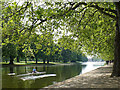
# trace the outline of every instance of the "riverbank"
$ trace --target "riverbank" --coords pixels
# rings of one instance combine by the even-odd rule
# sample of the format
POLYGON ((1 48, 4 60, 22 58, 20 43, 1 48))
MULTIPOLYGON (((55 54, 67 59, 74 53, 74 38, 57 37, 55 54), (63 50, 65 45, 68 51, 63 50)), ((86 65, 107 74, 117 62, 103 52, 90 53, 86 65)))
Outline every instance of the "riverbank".
POLYGON ((46 87, 43 88, 120 88, 120 77, 110 77, 110 76, 112 72, 112 66, 113 66, 111 63, 110 65, 106 65, 91 71, 80 75, 74 77, 70 79, 64 80, 66 81, 56 83, 52 85, 50 85, 46 87))
POLYGON ((2 67, 7 66, 37 66, 50 65, 72 65, 76 63, 65 63, 53 62, 48 63, 50 64, 45 63, 45 64, 40 62, 40 63, 35 64, 37 63, 14 63, 13 65, 6 63, 1 63, 0 65, 4 66, 2 67))

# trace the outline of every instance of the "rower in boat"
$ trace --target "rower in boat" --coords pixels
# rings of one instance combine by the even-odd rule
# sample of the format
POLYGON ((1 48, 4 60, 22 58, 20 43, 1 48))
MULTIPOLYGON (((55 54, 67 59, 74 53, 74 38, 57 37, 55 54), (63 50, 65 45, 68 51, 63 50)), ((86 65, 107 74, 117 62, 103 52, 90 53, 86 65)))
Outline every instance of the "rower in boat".
POLYGON ((36 73, 37 72, 34 66, 33 71, 32 73, 36 73))

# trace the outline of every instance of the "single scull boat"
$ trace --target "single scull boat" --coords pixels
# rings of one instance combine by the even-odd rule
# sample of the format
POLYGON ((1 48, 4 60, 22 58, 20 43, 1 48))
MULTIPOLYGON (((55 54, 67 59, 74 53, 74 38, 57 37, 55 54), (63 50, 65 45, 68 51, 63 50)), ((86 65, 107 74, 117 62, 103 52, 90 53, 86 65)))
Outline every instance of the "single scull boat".
POLYGON ((47 72, 37 72, 35 73, 30 73, 17 75, 18 76, 24 76, 37 74, 43 74, 47 72))
POLYGON ((46 74, 44 75, 34 76, 30 76, 19 78, 23 80, 23 81, 28 80, 33 80, 38 78, 42 78, 47 77, 56 76, 56 74, 46 74))

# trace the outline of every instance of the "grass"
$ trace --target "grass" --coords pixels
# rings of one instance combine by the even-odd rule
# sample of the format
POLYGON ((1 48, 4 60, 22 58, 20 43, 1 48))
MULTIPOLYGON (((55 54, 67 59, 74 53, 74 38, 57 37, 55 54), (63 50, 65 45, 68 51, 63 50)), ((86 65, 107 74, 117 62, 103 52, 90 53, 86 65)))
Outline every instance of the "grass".
POLYGON ((9 62, 5 63, 7 62, 0 62, 0 64, 9 64, 9 62))
MULTIPOLYGON (((36 62, 34 61, 27 61, 27 63, 24 62, 26 61, 15 62, 14 60, 14 64, 17 65, 29 65, 36 64, 36 62)), ((49 62, 49 64, 54 64, 58 65, 59 64, 64 64, 61 62, 49 62)), ((5 63, 7 62, 0 62, 0 64, 7 64, 5 65, 9 64, 9 62, 5 63)), ((39 61, 38 60, 38 64, 43 64, 43 62, 39 61)), ((45 63, 47 63, 46 61, 45 63)), ((69 61, 68 63, 70 63, 69 61)))

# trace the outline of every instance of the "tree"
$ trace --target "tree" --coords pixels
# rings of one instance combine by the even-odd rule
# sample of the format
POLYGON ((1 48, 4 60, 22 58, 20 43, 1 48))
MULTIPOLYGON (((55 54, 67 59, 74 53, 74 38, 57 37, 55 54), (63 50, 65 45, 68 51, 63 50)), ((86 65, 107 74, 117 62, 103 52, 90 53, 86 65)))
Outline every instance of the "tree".
MULTIPOLYGON (((29 2, 25 2, 23 5, 14 12, 10 12, 10 16, 9 14, 4 17, 5 18, 4 20, 15 16, 24 15, 25 13, 24 14, 25 10, 27 12, 26 15, 28 19, 26 23, 21 31, 22 32, 29 32, 29 36, 33 31, 34 33, 37 28, 41 28, 40 29, 39 31, 44 29, 45 30, 55 32, 54 29, 59 29, 71 32, 72 34, 71 33, 72 36, 77 38, 77 42, 82 46, 82 50, 84 50, 88 52, 88 54, 97 54, 101 57, 104 57, 103 54, 107 55, 108 53, 108 58, 111 54, 113 58, 114 57, 114 64, 113 69, 112 76, 120 76, 120 57, 119 53, 120 49, 119 43, 120 45, 120 2, 112 3, 106 2, 99 2, 101 3, 95 2, 64 2, 66 3, 60 2, 55 2, 49 3, 51 2, 45 2, 43 5, 45 6, 39 5, 38 7, 35 3, 33 8, 33 3, 29 2), (112 53, 114 50, 114 55, 112 53), (28 24, 28 22, 30 23, 32 24, 28 24), (115 45, 113 44, 114 42, 115 44, 115 45)), ((59 35, 57 32, 56 36, 59 35)), ((23 16, 24 18, 26 17, 24 16, 23 16)))
POLYGON ((20 58, 23 58, 24 57, 24 53, 21 51, 23 50, 22 45, 18 45, 20 46, 17 46, 17 62, 20 62, 20 58))
POLYGON ((19 45, 22 43, 19 41, 24 41, 22 40, 24 39, 20 40, 21 39, 20 37, 21 35, 20 30, 23 25, 22 25, 20 13, 16 13, 19 14, 20 15, 14 15, 15 13, 12 12, 15 12, 17 8, 21 8, 18 6, 17 6, 16 2, 12 4, 14 5, 8 5, 11 3, 2 2, 2 25, 1 23, 2 29, 2 43, 3 49, 2 47, 3 51, 3 56, 5 57, 9 57, 10 59, 10 64, 13 64, 13 61, 16 56, 18 61, 19 56, 18 55, 19 52, 20 54, 19 49, 19 45), (12 15, 14 16, 10 17, 9 18, 10 13, 14 14, 12 15))
POLYGON ((116 16, 116 33, 115 40, 115 44, 114 47, 115 45, 114 58, 114 64, 113 69, 112 76, 120 76, 120 2, 116 2, 118 3, 115 3, 117 13, 116 16))
MULTIPOLYGON (((120 45, 120 26, 119 28, 120 24, 120 20, 119 22, 120 14, 120 10, 119 12, 120 6, 120 2, 115 3, 115 5, 112 3, 87 3, 81 2, 75 3, 77 2, 73 3, 75 2, 67 2, 66 5, 64 9, 60 10, 59 15, 58 13, 55 17, 55 15, 51 18, 57 17, 58 14, 58 18, 59 17, 62 15, 63 15, 65 20, 65 16, 69 16, 67 17, 69 25, 70 26, 71 26, 75 29, 72 29, 71 31, 75 33, 75 34, 79 39, 79 37, 81 38, 79 34, 82 33, 83 33, 82 37, 84 38, 83 45, 88 45, 89 46, 87 43, 90 42, 87 40, 91 40, 93 39, 89 39, 91 35, 88 33, 89 34, 88 37, 87 36, 85 33, 81 32, 81 29, 97 29, 97 26, 93 24, 93 23, 89 25, 89 22, 85 25, 84 24, 86 23, 84 23, 86 19, 85 20, 86 16, 88 18, 90 15, 91 14, 93 17, 95 14, 95 12, 100 15, 98 16, 105 17, 106 17, 113 21, 113 23, 116 22, 115 39, 115 44, 114 48, 115 46, 114 55, 114 62, 113 71, 111 76, 120 76, 120 62, 119 64, 120 60, 120 56, 119 54, 120 48, 119 43, 120 45), (76 15, 75 13, 79 13, 81 14, 77 14, 81 16, 81 19, 75 19, 76 15), (73 30, 75 30, 76 26, 78 26, 79 26, 77 30, 75 31, 72 31, 73 30), (91 10, 93 11, 89 14, 88 11, 89 11, 91 10), (71 5, 67 7, 67 3, 68 4, 69 3, 69 5, 71 5), (71 21, 73 21, 73 23, 69 23, 71 21), (78 25, 75 23, 78 22, 79 22, 78 25), (83 4, 84 6, 84 7, 82 6, 83 4), (72 16, 74 17, 69 17, 72 16), (85 36, 87 37, 86 39, 85 36), (116 7, 116 11, 115 9, 116 7), (93 13, 92 15, 91 13, 93 13), (84 43, 85 40, 85 44, 84 43), (91 27, 93 28, 90 28, 91 27)), ((94 52, 97 50, 95 49, 94 49, 90 52, 94 52)), ((104 24, 101 24, 101 26, 105 27, 104 24)), ((61 7, 61 3, 57 3, 60 5, 61 7)), ((112 33, 107 33, 110 35, 112 33)), ((106 36, 107 38, 108 36, 108 35, 106 36)), ((94 18, 96 18, 95 16, 94 18)), ((90 21, 88 20, 86 21, 90 21)))
POLYGON ((15 57, 17 56, 17 52, 16 47, 14 44, 10 43, 8 43, 8 44, 3 46, 2 51, 3 51, 2 56, 6 56, 4 57, 8 58, 6 57, 10 58, 10 63, 8 64, 15 64, 13 62, 15 57))

